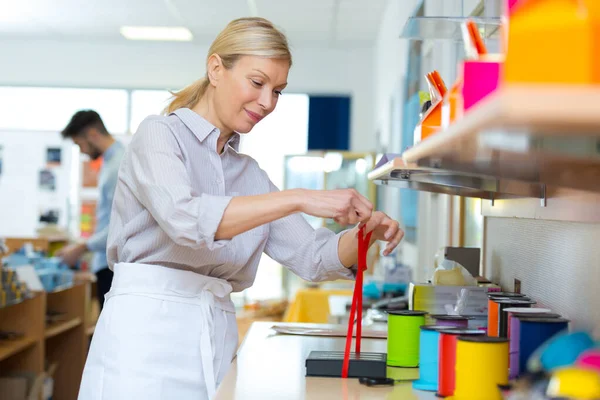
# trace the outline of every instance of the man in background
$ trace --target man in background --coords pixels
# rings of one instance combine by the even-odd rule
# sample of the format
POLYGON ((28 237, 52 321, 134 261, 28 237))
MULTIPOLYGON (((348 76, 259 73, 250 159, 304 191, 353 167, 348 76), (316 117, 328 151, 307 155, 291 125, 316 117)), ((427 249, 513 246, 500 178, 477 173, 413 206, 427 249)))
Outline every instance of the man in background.
POLYGON ((96 224, 94 234, 86 241, 67 246, 58 252, 57 256, 62 258, 65 263, 71 266, 75 265, 88 250, 94 253, 91 268, 97 279, 97 291, 101 310, 104 303, 104 297, 110 289, 112 283, 113 273, 108 267, 106 255, 106 250, 109 227, 109 222, 115 189, 118 177, 118 170, 126 148, 110 135, 98 113, 92 110, 82 110, 74 114, 62 133, 63 138, 70 139, 79 146, 81 152, 87 155, 93 160, 103 157, 103 162, 99 174, 98 182, 99 196, 96 207, 96 224))

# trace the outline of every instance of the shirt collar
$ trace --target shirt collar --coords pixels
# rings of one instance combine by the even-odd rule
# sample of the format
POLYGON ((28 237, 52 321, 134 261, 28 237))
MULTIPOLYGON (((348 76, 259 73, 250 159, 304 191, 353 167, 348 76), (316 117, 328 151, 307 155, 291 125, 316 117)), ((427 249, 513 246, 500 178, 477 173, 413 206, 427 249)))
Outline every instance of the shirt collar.
POLYGON ((121 143, 119 141, 115 140, 111 146, 104 152, 102 156, 105 161, 106 161, 110 160, 116 151, 121 147, 121 143))
MULTIPOLYGON (((181 108, 176 110, 172 113, 178 116, 183 123, 187 126, 200 142, 203 142, 211 133, 215 132, 219 135, 219 130, 196 112, 188 108, 181 108)), ((239 151, 240 136, 239 133, 235 132, 225 145, 224 149, 227 150, 228 145, 232 147, 236 152, 239 151)))

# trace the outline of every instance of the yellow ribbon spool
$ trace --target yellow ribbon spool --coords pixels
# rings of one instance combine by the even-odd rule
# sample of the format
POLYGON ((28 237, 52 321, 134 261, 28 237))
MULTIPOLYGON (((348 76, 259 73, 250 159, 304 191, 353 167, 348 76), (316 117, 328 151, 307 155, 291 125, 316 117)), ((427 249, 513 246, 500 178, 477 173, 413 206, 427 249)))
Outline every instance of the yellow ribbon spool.
POLYGON ((483 336, 470 336, 466 337, 459 337, 457 342, 456 365, 456 385, 453 400, 502 400, 502 395, 498 385, 506 385, 508 381, 509 340, 502 338, 483 336))
POLYGON ((590 400, 600 398, 600 374, 594 370, 590 370, 574 367, 565 367, 554 371, 548 386, 547 395, 554 397, 564 397, 590 400))

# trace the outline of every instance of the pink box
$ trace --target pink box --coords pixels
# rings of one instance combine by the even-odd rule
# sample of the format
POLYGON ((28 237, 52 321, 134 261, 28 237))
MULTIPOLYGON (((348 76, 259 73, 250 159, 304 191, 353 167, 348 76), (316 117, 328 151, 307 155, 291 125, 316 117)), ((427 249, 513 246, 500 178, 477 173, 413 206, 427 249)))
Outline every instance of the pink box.
POLYGON ((464 76, 462 89, 464 109, 465 112, 472 107, 485 97, 492 93, 498 88, 501 76, 501 67, 503 63, 498 61, 483 61, 477 60, 475 61, 465 61, 463 65, 463 72, 464 76))
POLYGON ((508 14, 511 15, 514 9, 518 4, 521 1, 519 0, 507 0, 508 10, 508 14))

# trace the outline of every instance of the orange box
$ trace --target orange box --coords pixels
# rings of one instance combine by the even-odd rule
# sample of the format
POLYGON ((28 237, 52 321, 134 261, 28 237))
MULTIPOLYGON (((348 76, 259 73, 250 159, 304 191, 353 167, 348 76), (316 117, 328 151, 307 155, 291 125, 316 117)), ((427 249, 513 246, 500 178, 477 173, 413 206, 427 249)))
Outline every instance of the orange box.
POLYGON ((510 83, 541 83, 600 84, 600 0, 522 0, 512 7, 509 23, 508 34, 509 41, 505 67, 504 81, 510 83))
POLYGON ((463 82, 462 73, 459 73, 459 77, 451 88, 444 97, 442 103, 442 128, 446 129, 455 121, 463 116, 463 93, 462 95, 463 82))

